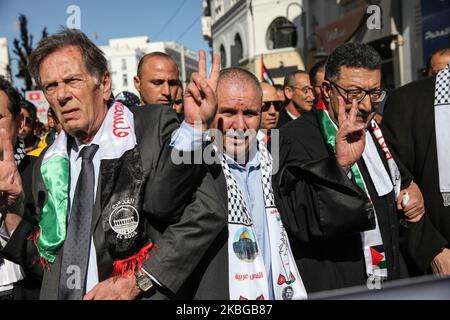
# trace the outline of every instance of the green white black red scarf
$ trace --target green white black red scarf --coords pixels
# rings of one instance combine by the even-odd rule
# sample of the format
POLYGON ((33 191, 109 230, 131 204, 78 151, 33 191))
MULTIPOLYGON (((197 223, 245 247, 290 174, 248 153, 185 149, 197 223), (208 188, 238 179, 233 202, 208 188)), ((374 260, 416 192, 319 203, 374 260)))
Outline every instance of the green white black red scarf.
MULTIPOLYGON (((39 231, 29 239, 34 241, 39 252, 41 264, 45 267, 54 262, 56 255, 64 243, 66 237, 67 221, 69 202, 70 176, 70 162, 68 152, 68 138, 66 132, 62 131, 44 155, 40 170, 47 192, 48 197, 39 217, 39 231)), ((118 102, 110 107, 101 127, 94 138, 102 147, 99 153, 100 160, 121 159, 129 150, 134 150, 137 142, 134 130, 134 120, 133 115, 129 109, 118 102)), ((114 257, 114 252, 109 252, 114 260, 114 273, 119 275, 136 268, 137 264, 141 267, 144 260, 148 257, 149 251, 152 247, 151 242, 134 255, 123 258, 114 257)), ((107 237, 108 247, 125 250, 127 238, 121 243, 110 242, 107 237)), ((133 212, 139 215, 139 208, 133 208, 133 212)), ((134 231, 137 227, 136 222, 132 226, 134 231)), ((109 215, 103 219, 112 220, 109 215)), ((111 237, 117 242, 115 234, 111 237)), ((110 225, 111 221, 107 221, 106 226, 110 225)), ((120 213, 121 207, 117 205, 120 213)), ((139 216, 135 220, 139 221, 139 216)), ((132 196, 141 196, 137 194, 132 196)))
MULTIPOLYGON (((401 178, 399 170, 386 144, 380 128, 373 119, 371 125, 375 138, 385 154, 389 169, 390 177, 388 175, 376 149, 375 144, 370 134, 366 131, 366 146, 363 154, 363 158, 373 183, 379 196, 385 195, 394 189, 396 198, 400 192, 401 178)), ((384 280, 388 277, 385 251, 380 231, 376 212, 374 207, 376 225, 375 229, 362 232, 361 236, 366 267, 366 273, 369 278, 374 277, 384 280)), ((335 138, 337 131, 337 126, 331 119, 326 109, 323 105, 317 112, 318 119, 322 133, 327 144, 334 152, 336 151, 335 138)), ((364 191, 370 200, 370 197, 367 188, 359 167, 356 162, 351 168, 353 174, 356 182, 360 189, 364 191)))

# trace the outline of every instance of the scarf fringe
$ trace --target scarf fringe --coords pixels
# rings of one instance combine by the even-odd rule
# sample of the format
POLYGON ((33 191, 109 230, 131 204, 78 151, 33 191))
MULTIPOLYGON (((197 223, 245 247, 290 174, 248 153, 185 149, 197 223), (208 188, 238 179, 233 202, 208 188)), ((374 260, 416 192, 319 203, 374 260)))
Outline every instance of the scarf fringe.
POLYGON ((113 265, 114 269, 113 273, 113 277, 118 278, 116 277, 126 276, 130 274, 135 272, 137 267, 141 269, 144 263, 150 256, 150 250, 153 249, 155 250, 160 249, 156 246, 151 243, 141 249, 138 253, 132 256, 125 259, 114 261, 113 265))
MULTIPOLYGON (((50 271, 50 262, 39 254, 39 261, 44 271, 46 271, 44 270, 50 271)), ((37 241, 37 240, 41 232, 41 229, 39 229, 29 237, 26 239, 33 242, 37 249, 38 248, 37 241)), ((37 263, 38 259, 37 258, 34 262, 33 260, 33 265, 37 263)))
POLYGON ((443 202, 444 207, 449 207, 450 205, 450 192, 444 192, 443 194, 442 192, 443 202))

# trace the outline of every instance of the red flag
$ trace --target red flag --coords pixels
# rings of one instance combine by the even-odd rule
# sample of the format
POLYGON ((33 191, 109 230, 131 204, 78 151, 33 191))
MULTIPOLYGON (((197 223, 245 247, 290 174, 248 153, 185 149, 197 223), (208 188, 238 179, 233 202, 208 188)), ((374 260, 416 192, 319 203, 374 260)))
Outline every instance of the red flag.
POLYGON ((263 81, 269 83, 270 85, 274 85, 274 80, 273 82, 272 78, 266 69, 263 60, 263 55, 261 55, 261 81, 263 81))

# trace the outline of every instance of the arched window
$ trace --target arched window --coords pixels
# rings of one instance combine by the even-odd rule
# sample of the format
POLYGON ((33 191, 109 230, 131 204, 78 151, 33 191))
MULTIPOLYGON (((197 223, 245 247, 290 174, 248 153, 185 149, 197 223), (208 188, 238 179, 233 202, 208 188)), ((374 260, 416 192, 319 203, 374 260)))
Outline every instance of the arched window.
POLYGON ((239 34, 237 33, 234 38, 234 44, 231 48, 231 64, 234 68, 235 67, 239 66, 239 62, 243 57, 243 46, 241 38, 239 34))
POLYGON ((226 54, 225 49, 223 45, 221 45, 220 47, 220 51, 221 67, 223 68, 227 67, 226 62, 226 54))
POLYGON ((297 43, 297 30, 295 24, 283 17, 278 17, 272 21, 268 28, 266 35, 266 45, 268 49, 275 49, 289 47, 296 47, 297 43))

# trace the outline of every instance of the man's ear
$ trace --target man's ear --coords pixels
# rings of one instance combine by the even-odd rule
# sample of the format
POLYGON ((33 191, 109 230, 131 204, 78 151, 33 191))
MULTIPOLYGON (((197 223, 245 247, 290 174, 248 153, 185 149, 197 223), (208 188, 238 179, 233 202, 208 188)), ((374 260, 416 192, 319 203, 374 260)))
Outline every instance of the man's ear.
POLYGON ((108 101, 110 99, 112 91, 112 83, 111 76, 109 72, 106 72, 103 77, 102 80, 103 90, 104 100, 108 101))
POLYGON ((293 92, 292 88, 287 86, 282 90, 284 90, 284 94, 285 96, 288 100, 292 100, 293 92))
POLYGON ((16 117, 15 121, 16 123, 17 133, 21 131, 25 126, 25 116, 21 113, 16 117))
POLYGON ((321 86, 321 90, 322 96, 325 100, 325 102, 329 103, 330 101, 330 94, 331 86, 329 82, 325 80, 325 81, 322 82, 321 86))
POLYGON ((134 85, 137 91, 140 93, 140 79, 136 74, 133 79, 134 83, 134 85))

